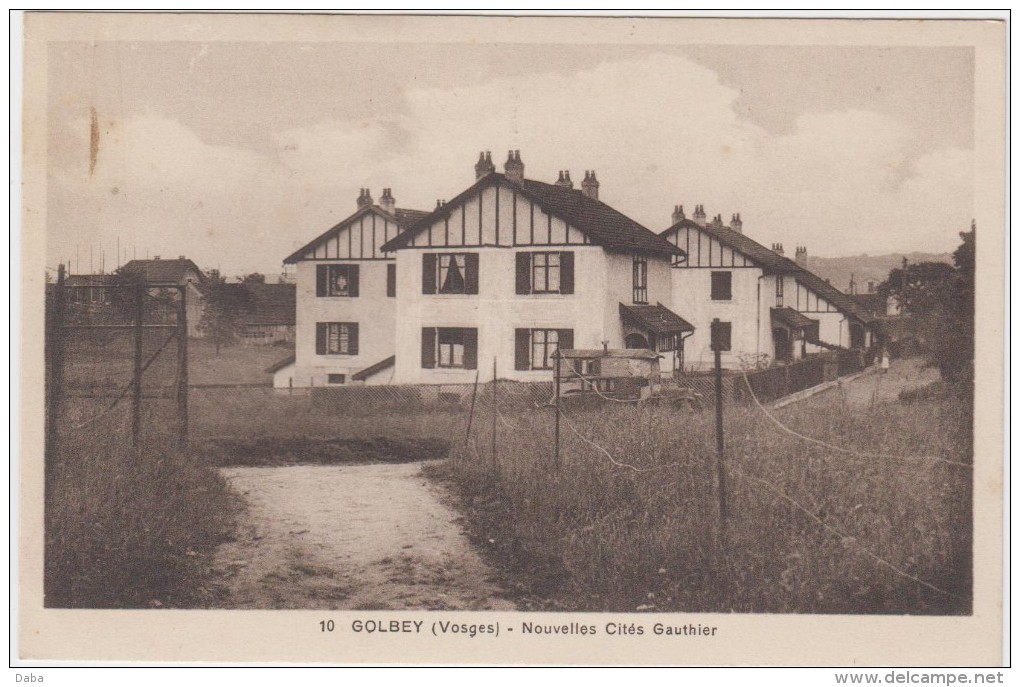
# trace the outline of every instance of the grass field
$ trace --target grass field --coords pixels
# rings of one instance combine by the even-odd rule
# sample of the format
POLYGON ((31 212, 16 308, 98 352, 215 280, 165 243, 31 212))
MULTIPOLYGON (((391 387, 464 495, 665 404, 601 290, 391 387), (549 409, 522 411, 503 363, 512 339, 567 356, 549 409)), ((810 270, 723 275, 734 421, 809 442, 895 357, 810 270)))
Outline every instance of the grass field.
MULTIPOLYGON (((710 413, 686 416, 662 409, 639 409, 617 405, 564 418, 561 469, 552 464, 552 419, 549 412, 504 417, 497 427, 497 463, 490 454, 491 431, 484 430, 442 464, 426 467, 429 474, 454 486, 474 537, 506 572, 522 606, 545 610, 630 611, 636 610, 797 613, 957 614, 970 612, 971 480, 970 468, 933 461, 855 456, 804 441, 781 431, 756 408, 730 407, 725 415, 729 523, 723 539, 715 499, 714 430, 710 413)), ((970 464, 970 410, 966 401, 944 395, 910 404, 892 403, 873 409, 849 408, 834 393, 776 412, 776 417, 798 432, 855 451, 901 457, 934 456, 970 464)))
POLYGON ((52 477, 52 495, 46 507, 45 605, 57 608, 109 608, 188 607, 209 603, 216 593, 208 578, 208 565, 216 545, 230 537, 239 502, 220 475, 189 452, 175 450, 172 443, 155 437, 145 442, 138 455, 130 447, 125 414, 112 417, 101 426, 78 432, 65 431, 56 455, 56 469, 52 477))

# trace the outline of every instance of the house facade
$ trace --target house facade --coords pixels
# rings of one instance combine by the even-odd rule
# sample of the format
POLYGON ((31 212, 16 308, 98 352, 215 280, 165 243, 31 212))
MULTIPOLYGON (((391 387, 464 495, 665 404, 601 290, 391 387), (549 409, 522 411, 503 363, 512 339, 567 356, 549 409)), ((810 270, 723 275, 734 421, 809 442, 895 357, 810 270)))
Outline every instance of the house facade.
POLYGON ((385 189, 377 205, 366 188, 362 190, 354 213, 286 258, 285 263, 294 267, 296 289, 295 348, 294 359, 272 370, 276 387, 310 387, 355 383, 389 383, 393 376, 392 364, 385 363, 393 357, 396 340, 396 302, 397 266, 394 254, 381 247, 428 213, 396 207, 391 189, 385 189))
POLYGON ((702 206, 697 206, 691 218, 687 218, 682 207, 676 206, 672 219, 672 225, 660 235, 689 256, 672 271, 672 302, 678 313, 695 327, 681 365, 685 371, 707 370, 714 365, 714 353, 711 348, 710 324, 717 318, 729 333, 730 347, 721 356, 724 367, 735 369, 778 361, 793 362, 808 354, 834 347, 862 350, 873 345, 872 316, 849 297, 806 269, 807 248, 798 247, 795 260, 786 259, 781 245, 776 244, 770 249, 745 236, 740 215, 733 215, 730 226, 725 226, 719 214, 708 222, 702 206))
POLYGON ((199 327, 205 307, 205 297, 202 291, 202 285, 206 283, 207 277, 195 262, 182 255, 175 259, 164 259, 159 256, 149 259, 134 259, 124 264, 120 269, 120 273, 140 280, 149 285, 175 285, 187 287, 184 290, 188 337, 197 338, 204 334, 199 327))
POLYGON ((251 310, 243 314, 240 324, 240 339, 242 344, 248 346, 294 343, 296 308, 296 286, 292 284, 274 284, 254 283, 244 285, 250 296, 251 310))
POLYGON ((396 344, 393 383, 469 383, 477 377, 535 381, 548 381, 557 348, 649 348, 671 356, 687 324, 661 303, 669 302, 671 262, 683 255, 681 250, 599 200, 596 173, 588 171, 578 191, 565 171, 554 185, 526 179, 519 151, 510 152, 503 173, 496 173, 489 154, 480 155, 473 185, 382 247, 397 256, 396 344))

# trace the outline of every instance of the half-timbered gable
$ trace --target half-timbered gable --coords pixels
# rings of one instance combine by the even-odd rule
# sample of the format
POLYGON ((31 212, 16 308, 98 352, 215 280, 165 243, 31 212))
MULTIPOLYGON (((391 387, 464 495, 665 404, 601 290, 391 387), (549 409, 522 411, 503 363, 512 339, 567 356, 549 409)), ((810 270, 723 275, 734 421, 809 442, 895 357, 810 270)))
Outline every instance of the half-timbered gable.
POLYGON ((871 344, 866 329, 872 318, 843 294, 796 262, 783 256, 781 245, 772 251, 745 235, 739 215, 734 215, 731 226, 723 225, 721 215, 706 223, 703 207, 697 206, 693 220, 685 217, 681 206, 674 210, 673 225, 660 235, 686 253, 687 260, 675 263, 672 273, 674 309, 695 325, 695 331, 684 362, 688 368, 709 368, 714 358, 708 334, 709 325, 714 318, 729 324, 731 331, 731 350, 723 354, 723 363, 730 367, 744 366, 755 360, 792 361, 823 346, 864 347, 871 344))
MULTIPOLYGON (((598 183, 593 172, 587 172, 581 190, 574 190, 568 172, 560 172, 560 182, 549 184, 524 178, 519 156, 514 152, 508 157, 506 174, 496 173, 481 156, 474 183, 381 248, 397 254, 397 344, 395 382, 469 382, 481 364, 489 371, 495 358, 497 376, 525 381, 547 380, 551 354, 560 347, 623 347, 627 336, 646 347, 671 346, 683 332, 644 331, 621 318, 620 306, 657 304, 668 300, 670 261, 683 255, 681 250, 598 199, 598 183)), ((682 319, 665 319, 667 329, 682 319)))
POLYGON ((287 257, 285 263, 296 264, 296 315, 294 360, 274 371, 274 383, 278 386, 322 386, 385 381, 391 376, 395 342, 396 259, 381 248, 428 213, 397 208, 390 189, 385 189, 377 205, 367 189, 362 189, 355 212, 287 257))

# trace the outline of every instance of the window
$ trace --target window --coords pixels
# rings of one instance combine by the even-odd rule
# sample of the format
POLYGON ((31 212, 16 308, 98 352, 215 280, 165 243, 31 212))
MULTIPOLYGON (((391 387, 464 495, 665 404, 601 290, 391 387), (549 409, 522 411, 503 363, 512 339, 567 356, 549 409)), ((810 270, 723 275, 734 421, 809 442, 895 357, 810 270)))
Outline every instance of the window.
POLYGON ((784 291, 784 280, 782 276, 777 276, 776 285, 776 307, 783 307, 784 291))
POLYGON ((422 368, 437 368, 477 369, 477 329, 469 328, 429 328, 422 328, 422 368))
POLYGON ((387 264, 386 287, 386 293, 387 297, 396 297, 396 264, 387 264))
POLYGON ((317 323, 316 350, 317 355, 358 355, 358 323, 333 323, 317 323))
POLYGON ((711 300, 732 300, 732 273, 727 271, 713 271, 711 274, 711 300))
POLYGON ((317 283, 316 292, 318 297, 357 297, 359 290, 359 265, 339 264, 335 265, 317 265, 317 283))
POLYGON ((477 253, 451 253, 447 254, 425 253, 423 257, 423 294, 478 294, 478 275, 479 257, 477 253))
POLYGON ((633 259, 633 302, 637 304, 645 304, 648 302, 647 289, 647 259, 643 256, 635 256, 633 259))
POLYGON ((555 359, 554 354, 559 348, 568 349, 573 348, 573 329, 515 329, 515 370, 546 370, 555 368, 555 359))
POLYGON ((345 384, 346 378, 346 374, 327 374, 327 380, 329 384, 345 384))
POLYGON ((557 252, 520 252, 516 254, 516 294, 572 294, 574 290, 574 253, 570 251, 559 251, 557 252))
POLYGON ((679 349, 679 334, 673 333, 667 334, 660 334, 656 337, 657 351, 662 352, 673 351, 679 349))

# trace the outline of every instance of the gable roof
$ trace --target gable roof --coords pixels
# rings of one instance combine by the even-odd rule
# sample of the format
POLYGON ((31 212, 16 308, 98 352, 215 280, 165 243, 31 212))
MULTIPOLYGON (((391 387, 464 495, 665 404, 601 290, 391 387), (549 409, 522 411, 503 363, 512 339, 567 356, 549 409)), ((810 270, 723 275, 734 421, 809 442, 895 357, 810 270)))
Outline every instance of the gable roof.
POLYGON ((743 254, 770 272, 792 275, 807 288, 814 291, 840 309, 867 324, 875 319, 870 313, 852 298, 794 261, 771 250, 742 233, 725 226, 709 223, 703 226, 689 219, 684 219, 660 233, 660 237, 681 228, 692 228, 705 233, 725 245, 743 254))
POLYGON ((249 325, 294 325, 296 318, 296 284, 247 284, 245 286, 251 296, 252 310, 242 315, 242 323, 249 325))
POLYGON ((136 259, 128 262, 119 269, 122 273, 140 276, 146 284, 165 284, 182 283, 189 270, 197 273, 200 282, 205 282, 206 276, 192 260, 182 257, 178 259, 136 259))
MULTIPOLYGON (((323 242, 338 234, 348 225, 359 218, 368 214, 375 214, 397 224, 399 228, 406 230, 431 213, 425 211, 403 208, 396 208, 392 214, 375 205, 365 205, 314 239, 295 251, 283 260, 284 264, 292 264, 301 260, 305 253, 313 249, 323 242)), ((384 245, 383 250, 388 251, 384 245)))
POLYGON ((586 235, 595 244, 611 250, 669 256, 685 254, 684 252, 655 233, 602 202, 588 197, 580 191, 528 179, 516 183, 500 173, 491 172, 450 201, 421 219, 417 223, 382 246, 382 251, 392 251, 406 246, 410 237, 429 226, 437 220, 449 216, 452 211, 475 194, 491 185, 502 186, 513 189, 541 207, 546 212, 563 220, 586 235))
POLYGON ((760 244, 742 233, 725 226, 709 223, 703 226, 690 219, 684 219, 659 234, 665 236, 672 232, 682 228, 691 228, 702 232, 714 238, 723 244, 741 253, 771 272, 788 273, 801 269, 795 262, 789 260, 760 244))

